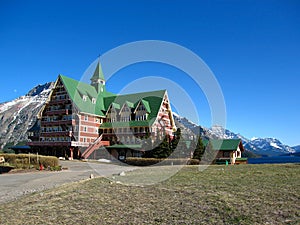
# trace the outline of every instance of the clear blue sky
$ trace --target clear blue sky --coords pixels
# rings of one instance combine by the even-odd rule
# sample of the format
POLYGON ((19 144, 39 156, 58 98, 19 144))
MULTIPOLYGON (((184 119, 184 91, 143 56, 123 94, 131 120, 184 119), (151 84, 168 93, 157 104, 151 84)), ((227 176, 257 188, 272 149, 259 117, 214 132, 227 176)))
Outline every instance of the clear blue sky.
MULTIPOLYGON (((211 69, 220 83, 225 99, 227 111, 227 128, 250 138, 254 136, 263 137, 275 137, 292 146, 300 144, 300 116, 300 1, 294 1, 189 1, 54 1, 24 1, 0 0, 0 7, 0 102, 8 101, 25 94, 35 85, 55 80, 60 73, 76 79, 80 78, 87 67, 98 55, 127 42, 142 40, 162 40, 176 43, 190 49, 201 57, 211 69)), ((171 77, 189 91, 194 91, 187 80, 180 78, 180 71, 166 66, 148 63, 129 67, 121 71, 108 82, 108 86, 112 92, 118 92, 129 81, 144 76, 157 75, 171 77)), ((202 125, 209 127, 211 125, 209 108, 201 93, 191 92, 199 111, 199 120, 202 125)))

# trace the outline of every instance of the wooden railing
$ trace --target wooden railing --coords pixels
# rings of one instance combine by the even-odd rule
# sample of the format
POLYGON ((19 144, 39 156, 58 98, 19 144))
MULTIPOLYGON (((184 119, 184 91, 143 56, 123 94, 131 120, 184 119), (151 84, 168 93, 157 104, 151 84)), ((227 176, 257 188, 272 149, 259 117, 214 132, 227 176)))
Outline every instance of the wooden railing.
POLYGON ((103 134, 101 134, 86 150, 82 153, 82 157, 86 159, 87 158, 97 149, 98 149, 102 146, 108 146, 109 144, 109 142, 107 141, 102 141, 103 134))

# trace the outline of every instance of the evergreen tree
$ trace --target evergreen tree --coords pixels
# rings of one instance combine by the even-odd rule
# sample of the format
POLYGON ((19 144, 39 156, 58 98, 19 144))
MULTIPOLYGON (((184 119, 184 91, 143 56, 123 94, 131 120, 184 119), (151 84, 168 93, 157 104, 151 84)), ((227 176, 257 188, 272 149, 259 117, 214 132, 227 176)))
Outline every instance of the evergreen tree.
POLYGON ((171 153, 170 143, 169 140, 170 140, 169 135, 166 135, 159 145, 158 145, 153 149, 152 153, 152 157, 157 158, 167 158, 171 153))
POLYGON ((152 148, 153 150, 152 138, 150 134, 148 132, 144 137, 142 141, 142 151, 144 152, 143 157, 146 158, 152 158, 152 148))
POLYGON ((205 148, 201 137, 199 136, 196 146, 196 147, 193 154, 193 159, 196 159, 201 160, 202 157, 205 151, 205 148))
POLYGON ((187 140, 183 137, 187 135, 182 134, 181 130, 182 129, 178 128, 174 135, 174 137, 171 143, 172 157, 175 158, 189 158, 190 156, 190 152, 187 146, 188 145, 190 145, 191 140, 187 140))
POLYGON ((176 149, 179 142, 182 137, 181 133, 181 129, 179 127, 174 134, 174 137, 171 142, 171 147, 170 145, 172 152, 176 149))

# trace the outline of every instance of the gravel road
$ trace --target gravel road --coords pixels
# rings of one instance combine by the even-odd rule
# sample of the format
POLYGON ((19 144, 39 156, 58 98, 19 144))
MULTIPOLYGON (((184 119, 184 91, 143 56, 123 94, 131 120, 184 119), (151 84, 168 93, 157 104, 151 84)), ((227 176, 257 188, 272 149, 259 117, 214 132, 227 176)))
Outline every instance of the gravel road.
POLYGON ((21 196, 32 193, 41 191, 62 185, 68 183, 86 179, 89 179, 91 174, 95 176, 102 176, 106 177, 110 176, 114 174, 118 174, 123 171, 130 171, 134 169, 134 167, 125 166, 121 166, 110 163, 90 163, 78 161, 60 161, 62 166, 69 169, 57 172, 44 171, 38 172, 21 173, 9 174, 0 174, 0 203, 2 203, 14 200, 21 196))

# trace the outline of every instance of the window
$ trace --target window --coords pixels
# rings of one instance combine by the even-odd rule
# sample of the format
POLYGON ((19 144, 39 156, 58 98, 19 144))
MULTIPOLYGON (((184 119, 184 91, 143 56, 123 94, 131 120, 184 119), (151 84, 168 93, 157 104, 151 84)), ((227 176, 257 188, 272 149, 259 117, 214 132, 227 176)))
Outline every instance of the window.
POLYGON ((230 152, 228 151, 224 151, 223 156, 226 157, 230 157, 230 152))
POLYGON ((96 99, 94 98, 92 98, 92 104, 96 104, 96 99))
POLYGON ((134 151, 133 153, 133 157, 142 157, 142 153, 139 151, 134 151))
POLYGON ((85 95, 83 95, 83 101, 86 101, 87 100, 87 96, 85 95))
POLYGON ((140 104, 139 109, 139 110, 144 111, 142 110, 146 110, 144 105, 142 104, 140 104))
POLYGON ((88 121, 88 116, 86 114, 84 117, 85 122, 86 121, 88 121))
POLYGON ((87 130, 87 127, 84 127, 84 132, 88 131, 87 130))

